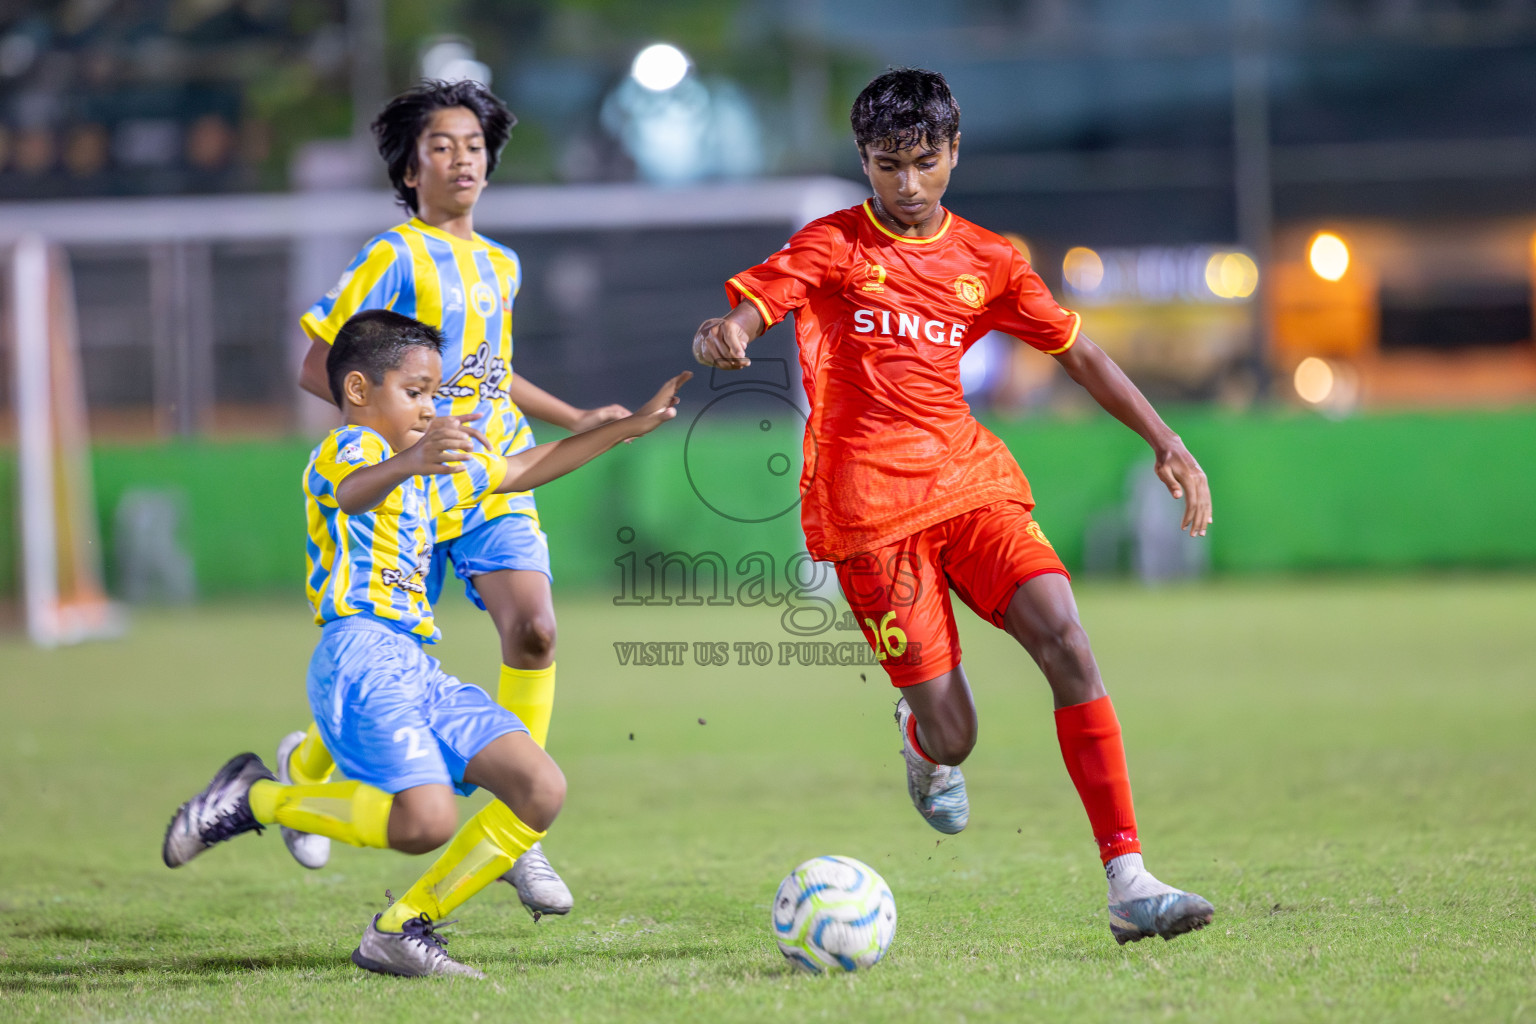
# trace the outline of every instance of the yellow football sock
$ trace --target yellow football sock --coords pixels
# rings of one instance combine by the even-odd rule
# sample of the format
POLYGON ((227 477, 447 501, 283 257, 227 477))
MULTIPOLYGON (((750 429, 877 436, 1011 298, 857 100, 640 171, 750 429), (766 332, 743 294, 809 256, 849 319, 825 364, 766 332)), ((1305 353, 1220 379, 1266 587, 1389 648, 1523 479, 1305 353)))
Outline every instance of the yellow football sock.
POLYGON ((526 826, 505 804, 491 802, 464 825, 432 866, 398 901, 385 911, 377 924, 381 931, 401 931, 405 921, 424 913, 438 922, 510 869, 517 858, 546 834, 526 826))
POLYGON ((310 785, 285 785, 269 780, 259 780, 251 787, 249 799, 255 819, 263 824, 279 824, 303 832, 322 835, 359 847, 388 848, 388 825, 394 796, 354 780, 310 785))
POLYGON ((311 722, 304 740, 296 747, 290 756, 288 769, 291 777, 296 784, 319 784, 329 781, 335 767, 334 760, 321 738, 316 725, 311 722))
POLYGON ((527 727, 531 737, 542 749, 546 746, 553 705, 556 667, 554 663, 543 669, 517 669, 503 665, 500 674, 498 701, 502 706, 516 715, 527 727))

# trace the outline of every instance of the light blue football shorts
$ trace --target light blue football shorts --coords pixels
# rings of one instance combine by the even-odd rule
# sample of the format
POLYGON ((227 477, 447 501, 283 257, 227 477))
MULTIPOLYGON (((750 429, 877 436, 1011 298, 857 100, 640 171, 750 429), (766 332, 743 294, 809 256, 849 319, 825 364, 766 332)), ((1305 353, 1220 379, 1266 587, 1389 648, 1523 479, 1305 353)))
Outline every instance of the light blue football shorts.
POLYGON ((377 619, 359 613, 326 623, 310 663, 306 685, 312 713, 327 748, 344 775, 393 794, 423 784, 447 784, 466 796, 476 789, 463 779, 468 762, 499 736, 528 730, 518 717, 495 702, 484 690, 448 675, 414 638, 377 619))
POLYGON ((547 538, 534 517, 519 513, 500 515, 455 538, 435 545, 426 583, 428 602, 435 605, 440 597, 450 563, 456 576, 465 581, 466 596, 483 611, 485 607, 472 582, 474 576, 505 569, 537 570, 553 581, 547 538))

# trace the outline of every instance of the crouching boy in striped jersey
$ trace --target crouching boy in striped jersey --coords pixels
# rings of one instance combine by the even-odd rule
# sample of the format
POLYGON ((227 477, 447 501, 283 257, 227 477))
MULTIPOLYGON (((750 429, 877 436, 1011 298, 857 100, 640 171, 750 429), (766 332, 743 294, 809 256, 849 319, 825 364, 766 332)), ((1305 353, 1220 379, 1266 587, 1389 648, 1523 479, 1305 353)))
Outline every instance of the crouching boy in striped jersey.
POLYGON ((323 634, 310 663, 307 685, 311 709, 323 739, 347 781, 283 786, 255 754, 241 754, 225 765, 204 790, 178 809, 166 833, 162 858, 176 868, 216 843, 272 823, 362 846, 425 854, 453 838, 453 850, 368 926, 352 960, 368 970, 408 976, 481 973, 447 956, 440 919, 503 874, 551 825, 565 798, 564 776, 518 718, 479 688, 451 677, 421 647, 439 638, 423 581, 431 562, 433 521, 447 509, 474 504, 491 492, 525 491, 577 468, 622 440, 644 435, 675 415, 676 390, 690 375, 674 377, 634 415, 510 456, 470 449, 486 440, 460 416, 434 418, 434 395, 442 379, 441 338, 435 329, 398 313, 375 309, 356 315, 343 327, 327 357, 327 378, 346 421, 314 450, 304 476, 308 523, 308 593, 323 634), (479 815, 458 834, 454 791, 466 795, 482 785, 505 807, 498 816, 479 815))

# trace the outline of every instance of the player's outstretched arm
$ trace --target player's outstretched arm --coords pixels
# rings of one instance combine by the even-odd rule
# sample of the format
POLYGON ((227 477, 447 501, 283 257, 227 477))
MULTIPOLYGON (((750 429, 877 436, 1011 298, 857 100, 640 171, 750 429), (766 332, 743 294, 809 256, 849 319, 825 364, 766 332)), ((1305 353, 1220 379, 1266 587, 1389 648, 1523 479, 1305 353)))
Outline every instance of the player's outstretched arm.
POLYGON ((750 302, 741 302, 727 316, 705 320, 697 330, 693 340, 693 357, 702 365, 731 370, 743 368, 751 364, 746 352, 747 344, 765 332, 765 325, 761 315, 750 302))
POLYGON ((1206 475, 1180 439, 1162 420, 1141 392, 1108 355, 1085 337, 1079 336, 1074 344, 1056 357, 1067 373, 1107 411, 1145 439, 1155 453, 1155 470, 1174 498, 1183 498, 1186 507, 1180 528, 1193 536, 1204 536, 1212 520, 1212 502, 1206 475))
POLYGON ((578 433, 629 415, 631 411, 620 404, 611 404, 592 409, 577 408, 542 389, 521 375, 513 375, 508 385, 509 396, 526 414, 574 433, 578 433))
POLYGON ((572 471, 623 441, 646 434, 676 415, 675 406, 679 403, 675 393, 693 374, 686 370, 665 383, 655 396, 633 414, 558 441, 544 444, 507 458, 507 473, 497 491, 510 492, 530 490, 572 471))
POLYGON ((334 405, 335 399, 331 393, 326 372, 326 363, 330 346, 324 340, 312 339, 311 347, 306 353, 300 368, 299 384, 302 389, 334 405))
POLYGON ((338 507, 348 515, 357 515, 374 510, 398 487, 412 476, 464 472, 463 461, 477 439, 486 445, 485 437, 465 424, 479 413, 433 419, 417 443, 384 461, 349 473, 336 489, 338 507))

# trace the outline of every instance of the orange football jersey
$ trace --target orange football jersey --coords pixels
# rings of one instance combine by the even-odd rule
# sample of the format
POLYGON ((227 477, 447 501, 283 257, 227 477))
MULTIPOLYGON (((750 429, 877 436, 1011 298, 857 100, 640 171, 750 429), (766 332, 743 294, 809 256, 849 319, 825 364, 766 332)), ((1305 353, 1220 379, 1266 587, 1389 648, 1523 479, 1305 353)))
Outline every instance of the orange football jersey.
POLYGON ((1005 331, 1047 354, 1063 352, 1077 340, 1079 315, 1061 308, 1021 254, 1006 239, 947 212, 938 231, 929 238, 908 238, 885 229, 868 202, 809 223, 767 261, 731 278, 726 286, 732 305, 749 300, 771 326, 793 311, 805 389, 811 405, 801 482, 803 525, 809 552, 819 559, 839 560, 868 551, 993 501, 1013 499, 1033 508, 1028 482, 1006 446, 973 418, 960 385, 959 364, 964 350, 991 330, 1005 331))

